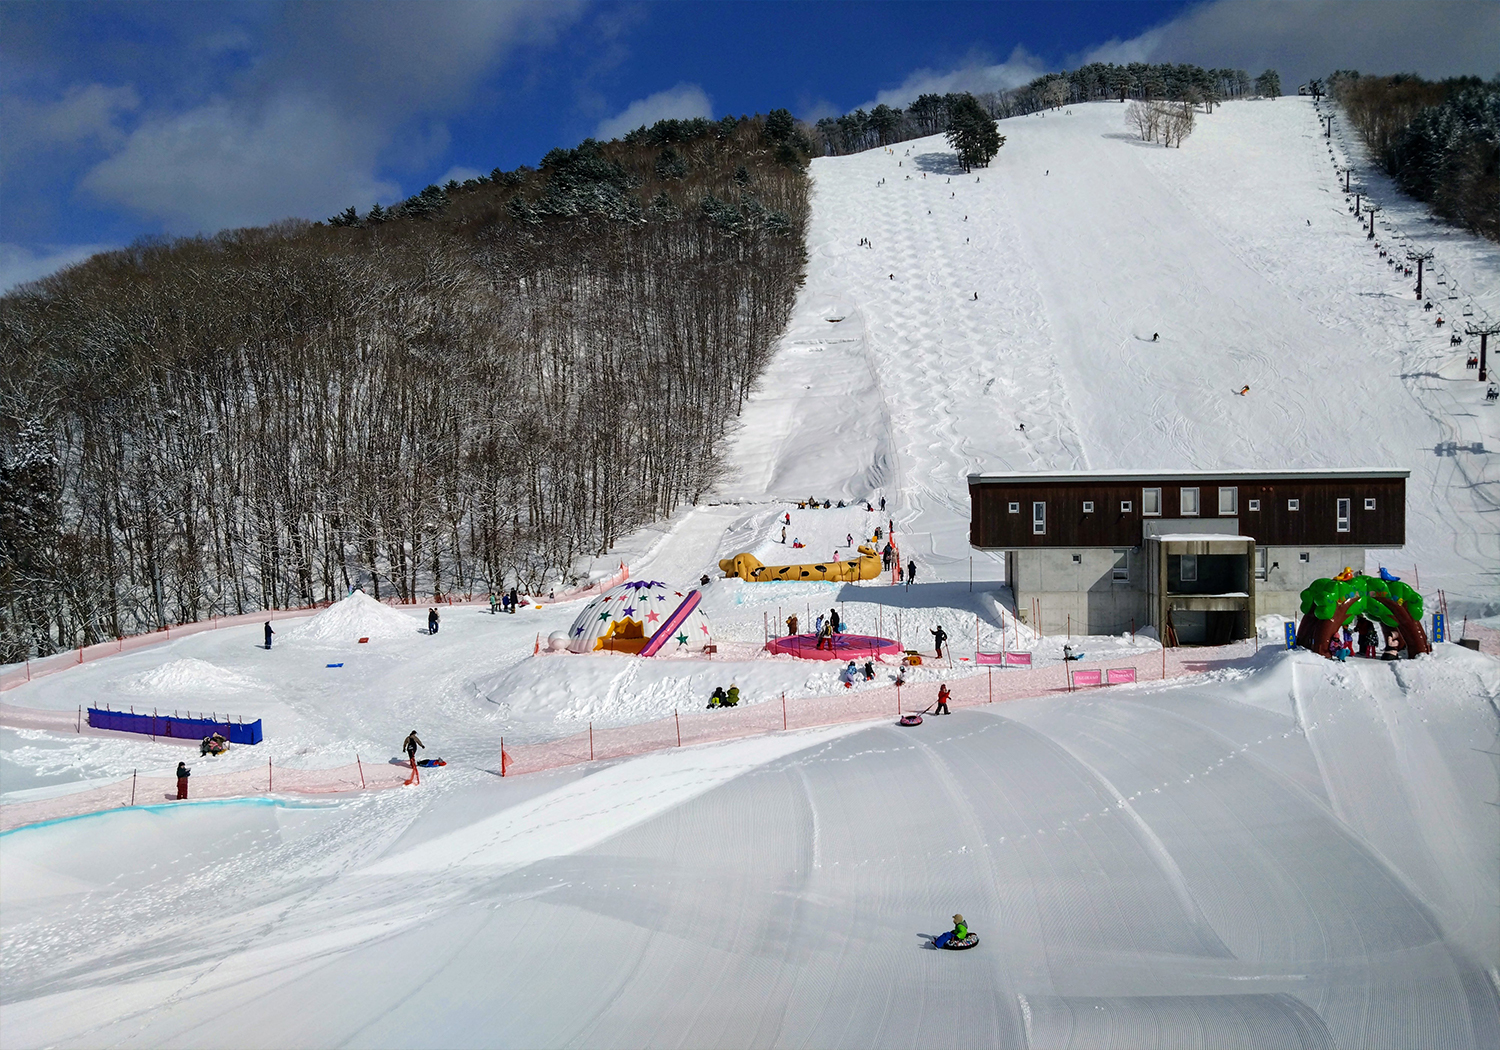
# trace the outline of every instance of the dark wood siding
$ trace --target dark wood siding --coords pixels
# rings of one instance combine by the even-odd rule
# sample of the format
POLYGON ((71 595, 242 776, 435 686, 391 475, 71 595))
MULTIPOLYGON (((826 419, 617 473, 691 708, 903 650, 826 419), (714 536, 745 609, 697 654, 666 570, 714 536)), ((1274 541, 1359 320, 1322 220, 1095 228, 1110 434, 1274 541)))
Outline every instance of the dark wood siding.
POLYGON ((1006 549, 1049 547, 1135 547, 1143 541, 1143 489, 1162 488, 1162 518, 1180 518, 1181 488, 1199 488, 1199 521, 1219 519, 1219 487, 1237 488, 1237 514, 1239 533, 1255 538, 1261 546, 1332 546, 1399 547, 1405 545, 1405 478, 1336 478, 1261 479, 1234 477, 1157 482, 1000 480, 971 482, 971 544, 979 548, 1006 549), (1047 504, 1046 534, 1037 536, 1032 530, 1032 504, 1038 500, 1047 504), (1337 499, 1351 500, 1349 532, 1337 531, 1337 499), (1375 510, 1364 510, 1365 499, 1375 499, 1375 510), (1084 501, 1093 501, 1093 513, 1083 513, 1084 501), (1299 510, 1288 510, 1288 500, 1299 500, 1299 510), (1017 514, 1008 512, 1011 501, 1020 504, 1017 514), (1249 510, 1250 501, 1259 499, 1260 510, 1249 510), (1121 512, 1121 501, 1129 501, 1132 510, 1121 512))

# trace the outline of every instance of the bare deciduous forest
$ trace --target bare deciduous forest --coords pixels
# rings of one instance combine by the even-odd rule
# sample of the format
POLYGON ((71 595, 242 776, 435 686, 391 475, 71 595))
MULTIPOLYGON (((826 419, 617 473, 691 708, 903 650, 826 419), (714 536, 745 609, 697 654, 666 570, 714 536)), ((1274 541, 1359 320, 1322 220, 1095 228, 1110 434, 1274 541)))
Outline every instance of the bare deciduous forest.
POLYGON ((764 118, 661 122, 618 141, 550 152, 539 166, 429 189, 392 208, 157 243, 99 256, 0 298, 0 660, 10 661, 174 623, 337 598, 355 584, 408 602, 517 584, 525 591, 565 580, 575 555, 604 550, 624 533, 697 498, 713 480, 721 442, 786 323, 804 269, 810 145, 783 110, 764 118))

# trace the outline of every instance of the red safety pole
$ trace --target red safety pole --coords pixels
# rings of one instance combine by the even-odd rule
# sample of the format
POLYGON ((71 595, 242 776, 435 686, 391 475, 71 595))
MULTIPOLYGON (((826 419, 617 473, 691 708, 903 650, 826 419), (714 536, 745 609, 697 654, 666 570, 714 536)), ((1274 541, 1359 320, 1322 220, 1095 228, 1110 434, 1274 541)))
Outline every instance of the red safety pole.
POLYGON ((1166 661, 1165 662, 1166 648, 1165 643, 1163 639, 1162 646, 1162 671, 1161 676, 1163 681, 1165 679, 1166 661))
POLYGON ((132 775, 132 784, 130 804, 132 807, 135 801, 136 787, 137 770, 133 770, 132 775))
POLYGON ((268 792, 272 790, 273 781, 272 760, 268 757, 268 792))
POLYGON ((787 714, 785 694, 783 690, 781 696, 783 711, 783 726, 784 732, 787 728, 787 714))
POLYGON ((589 722, 589 729, 590 755, 590 761, 593 761, 594 757, 593 732, 592 731, 592 722, 589 722))
POLYGON ((358 753, 356 753, 357 766, 358 768, 361 781, 361 789, 364 790, 366 785, 362 770, 362 763, 360 760, 358 753))
POLYGON ((674 724, 676 729, 677 741, 677 746, 681 747, 680 720, 677 709, 674 709, 674 724))
POLYGON ((503 735, 500 742, 501 744, 500 750, 501 750, 501 775, 502 777, 506 776, 505 763, 505 755, 503 743, 503 735))
POLYGON ((987 674, 989 682, 989 698, 986 703, 993 703, 993 667, 987 669, 987 674))

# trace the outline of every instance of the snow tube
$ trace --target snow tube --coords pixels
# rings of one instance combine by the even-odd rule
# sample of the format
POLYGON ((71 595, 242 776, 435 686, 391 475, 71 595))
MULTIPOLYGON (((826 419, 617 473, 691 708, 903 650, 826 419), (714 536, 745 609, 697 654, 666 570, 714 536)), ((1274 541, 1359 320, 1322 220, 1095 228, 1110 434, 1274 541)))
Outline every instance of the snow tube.
POLYGON ((914 726, 922 724, 924 718, 919 714, 904 714, 899 719, 897 724, 903 726, 914 726))
POLYGON ((979 940, 977 933, 971 932, 961 941, 955 941, 951 930, 938 936, 934 941, 935 947, 945 950, 965 950, 976 946, 979 940))
POLYGON ((440 758, 435 759, 426 759, 418 761, 417 764, 420 767, 425 767, 429 768, 434 767, 446 766, 446 762, 440 758))

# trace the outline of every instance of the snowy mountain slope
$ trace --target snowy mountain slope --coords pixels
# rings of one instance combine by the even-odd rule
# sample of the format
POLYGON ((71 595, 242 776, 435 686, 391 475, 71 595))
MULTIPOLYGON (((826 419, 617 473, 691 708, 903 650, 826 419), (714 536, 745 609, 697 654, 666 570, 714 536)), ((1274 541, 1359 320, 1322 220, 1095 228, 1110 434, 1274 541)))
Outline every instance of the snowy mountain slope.
POLYGON ((1500 990, 1486 970, 1500 951, 1494 816, 1481 797, 1447 798, 1493 782, 1495 661, 1446 646, 1438 658, 1399 670, 1376 664, 1343 669, 1305 655, 1266 654, 1259 668, 1192 685, 967 710, 911 731, 879 725, 668 752, 590 772, 420 793, 399 792, 315 810, 218 809, 126 814, 8 836, 3 859, 25 877, 5 880, 7 1045, 243 1045, 249 1032, 266 1045, 1144 1046, 1491 1046, 1500 1035, 1500 990), (922 946, 959 910, 982 936, 980 948, 962 956, 922 946), (109 865, 90 855, 92 835, 116 850, 109 865), (116 913, 97 907, 102 894, 119 894, 116 913), (207 896, 217 903, 210 915, 187 906, 207 896))
MULTIPOLYGON (((1001 123, 1008 140, 989 170, 957 175, 941 137, 815 163, 808 281, 781 350, 745 411, 724 497, 741 500, 889 495, 908 548, 948 579, 968 566, 966 474, 983 470, 1397 466, 1410 468, 1408 547, 1393 563, 1414 565, 1458 605, 1488 606, 1500 601, 1500 533, 1488 450, 1500 446, 1500 410, 1482 407, 1483 389, 1437 327, 1348 216, 1310 101, 1289 99, 1229 104, 1204 117, 1181 150, 1144 144, 1125 131, 1122 106, 1100 103, 1001 123)), ((1450 231, 1440 244, 1445 268, 1500 317, 1500 248, 1450 231)), ((1392 205, 1392 221, 1416 226, 1420 207, 1392 205)))

